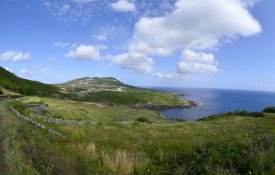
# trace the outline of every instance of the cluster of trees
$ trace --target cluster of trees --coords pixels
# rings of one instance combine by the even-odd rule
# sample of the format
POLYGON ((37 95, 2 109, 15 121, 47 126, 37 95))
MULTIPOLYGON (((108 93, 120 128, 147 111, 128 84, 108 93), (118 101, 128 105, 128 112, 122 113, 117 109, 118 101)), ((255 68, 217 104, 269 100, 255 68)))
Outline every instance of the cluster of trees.
POLYGON ((267 113, 275 113, 275 107, 266 107, 263 111, 267 113))

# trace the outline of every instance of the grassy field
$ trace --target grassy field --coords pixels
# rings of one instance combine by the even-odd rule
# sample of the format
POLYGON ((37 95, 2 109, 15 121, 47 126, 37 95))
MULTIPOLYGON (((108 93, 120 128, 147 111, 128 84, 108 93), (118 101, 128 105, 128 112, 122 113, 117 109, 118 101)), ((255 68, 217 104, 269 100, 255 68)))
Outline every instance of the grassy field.
MULTIPOLYGON (((67 98, 79 101, 101 102, 103 103, 116 104, 128 105, 132 106, 136 104, 146 104, 151 103, 149 104, 168 105, 181 105, 186 106, 189 104, 186 100, 180 99, 167 92, 161 92, 159 91, 134 88, 135 89, 128 89, 124 91, 119 92, 117 91, 101 91, 89 93, 82 96, 70 94, 69 93, 67 98)), ((63 97, 66 98, 66 95, 63 97)))
MULTIPOLYGON (((46 114, 53 112, 64 119, 97 120, 103 122, 97 125, 58 125, 37 120, 49 128, 61 133, 63 137, 53 136, 44 129, 39 129, 24 121, 19 120, 9 109, 8 105, 0 103, 1 139, 4 146, 3 154, 6 170, 10 174, 120 174, 124 175, 137 174, 225 174, 275 174, 275 114, 267 113, 260 117, 240 116, 235 114, 217 116, 208 120, 196 122, 179 122, 162 120, 156 113, 149 111, 139 111, 121 106, 113 106, 107 112, 104 105, 99 103, 77 103, 69 101, 32 97, 18 100, 12 104, 23 107, 29 104, 42 104, 48 107, 46 114), (148 118, 151 122, 138 122, 136 112, 148 118), (120 115, 124 122, 116 122, 120 115), (82 113, 83 109, 87 112, 82 113)), ((32 116, 32 112, 27 110, 22 112, 32 116)))
MULTIPOLYGON (((157 121, 162 119, 159 113, 153 111, 137 109, 130 108, 126 106, 122 105, 110 105, 102 103, 79 102, 57 99, 48 98, 30 97, 26 97, 15 100, 16 104, 20 104, 24 108, 30 104, 41 104, 46 106, 45 114, 44 115, 48 117, 57 118, 67 120, 76 120, 105 122, 114 122, 133 121, 140 117, 146 118, 151 121, 157 121)), ((29 110, 29 116, 31 114, 29 110)))

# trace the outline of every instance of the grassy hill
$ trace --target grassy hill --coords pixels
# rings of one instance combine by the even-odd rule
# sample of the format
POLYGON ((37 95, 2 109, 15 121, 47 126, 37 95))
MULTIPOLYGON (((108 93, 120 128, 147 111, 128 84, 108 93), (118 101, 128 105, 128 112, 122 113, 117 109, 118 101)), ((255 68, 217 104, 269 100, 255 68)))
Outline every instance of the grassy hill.
POLYGON ((7 167, 9 174, 84 174, 101 174, 122 175, 157 174, 168 175, 172 174, 179 175, 184 174, 201 175, 226 174, 230 175, 245 174, 274 174, 275 168, 275 113, 265 113, 260 117, 256 117, 234 113, 209 118, 204 121, 192 122, 181 122, 162 120, 149 111, 145 112, 130 109, 126 110, 116 106, 106 109, 105 104, 91 103, 77 103, 64 100, 58 100, 47 98, 24 97, 10 102, 22 113, 46 127, 42 129, 32 123, 19 119, 11 112, 6 104, 0 102, 0 144, 3 148, 0 152, 5 158, 2 162, 2 167, 7 167), (59 124, 55 123, 50 120, 46 121, 36 116, 34 111, 30 110, 27 106, 37 104, 45 106, 45 116, 65 120, 82 120, 102 122, 95 125, 81 125, 59 124), (50 134, 49 129, 59 132, 63 137, 50 134), (136 117, 142 115, 152 122, 145 122, 136 117))
POLYGON ((47 96, 51 96, 52 94, 59 93, 59 88, 52 85, 45 84, 37 81, 33 81, 25 79, 18 77, 14 74, 8 71, 2 67, 0 65, 0 86, 1 86, 6 89, 25 95, 30 95, 47 96))
POLYGON ((65 93, 69 93, 86 94, 91 92, 106 91, 122 91, 127 89, 128 88, 135 88, 133 87, 123 83, 116 79, 111 77, 105 77, 101 78, 97 77, 92 78, 88 77, 83 77, 85 78, 81 78, 69 81, 64 83, 58 84, 56 86, 61 88, 65 93))
POLYGON ((107 103, 127 105, 134 106, 132 105, 145 104, 164 105, 173 106, 178 105, 187 106, 189 105, 187 101, 180 99, 176 97, 171 93, 134 87, 121 82, 113 77, 99 78, 97 77, 93 78, 85 77, 87 78, 82 78, 66 82, 61 84, 57 84, 56 86, 59 87, 64 94, 64 98, 68 98, 74 100, 81 101, 85 101, 107 103))

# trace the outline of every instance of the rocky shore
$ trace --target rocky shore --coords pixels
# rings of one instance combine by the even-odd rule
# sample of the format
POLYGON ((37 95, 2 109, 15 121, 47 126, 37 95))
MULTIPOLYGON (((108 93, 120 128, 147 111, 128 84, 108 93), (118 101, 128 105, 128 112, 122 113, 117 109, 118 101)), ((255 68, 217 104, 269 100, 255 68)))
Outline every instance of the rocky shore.
POLYGON ((188 101, 188 104, 186 105, 170 105, 154 104, 149 103, 147 104, 137 104, 132 107, 142 109, 157 110, 155 111, 162 110, 167 110, 178 109, 182 109, 186 108, 189 109, 194 108, 198 106, 198 104, 193 101, 188 101))

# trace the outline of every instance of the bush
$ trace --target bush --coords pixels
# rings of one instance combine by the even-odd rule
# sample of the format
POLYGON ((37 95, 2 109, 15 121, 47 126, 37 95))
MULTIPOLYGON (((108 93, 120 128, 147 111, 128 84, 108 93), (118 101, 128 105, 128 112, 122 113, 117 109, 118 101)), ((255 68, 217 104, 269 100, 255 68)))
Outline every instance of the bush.
POLYGON ((217 119, 222 117, 235 116, 235 115, 239 116, 248 117, 255 117, 253 118, 265 117, 264 113, 262 112, 251 112, 244 110, 235 110, 237 111, 230 112, 214 115, 213 115, 199 119, 197 120, 200 121, 209 121, 217 119))
POLYGON ((146 123, 152 123, 147 119, 149 118, 144 117, 140 117, 136 119, 136 121, 146 123))
POLYGON ((275 113, 275 107, 266 107, 263 111, 263 112, 270 113, 275 113))
POLYGON ((244 110, 242 111, 237 111, 231 112, 228 114, 233 115, 246 116, 250 117, 248 116, 252 117, 256 117, 256 118, 260 117, 264 117, 264 116, 263 112, 251 112, 244 110))

